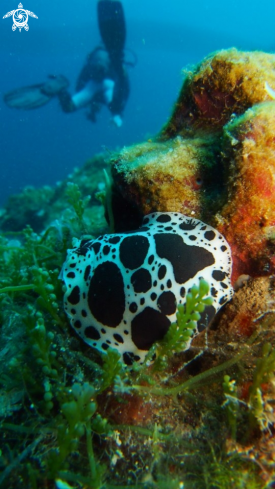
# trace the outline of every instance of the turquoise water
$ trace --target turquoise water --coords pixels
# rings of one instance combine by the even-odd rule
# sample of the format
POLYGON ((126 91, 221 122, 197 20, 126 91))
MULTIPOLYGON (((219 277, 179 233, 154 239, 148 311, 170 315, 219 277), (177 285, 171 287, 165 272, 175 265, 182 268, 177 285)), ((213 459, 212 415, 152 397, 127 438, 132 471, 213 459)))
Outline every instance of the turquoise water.
POLYGON ((0 188, 0 204, 4 203, 9 195, 19 191, 26 185, 40 186, 46 184, 51 185, 67 176, 75 166, 80 166, 92 155, 107 148, 111 150, 143 140, 155 134, 168 118, 182 82, 182 69, 199 61, 211 51, 234 46, 246 50, 260 49, 268 51, 275 49, 275 4, 271 0, 261 2, 251 1, 223 3, 216 1, 196 1, 191 4, 182 0, 125 0, 123 4, 127 23, 127 47, 133 50, 138 58, 138 65, 130 70, 131 94, 126 108, 123 127, 118 129, 110 124, 108 111, 103 109, 96 125, 86 119, 84 110, 71 114, 63 114, 56 99, 40 109, 29 111, 9 109, 2 100, 3 93, 20 86, 42 82, 51 74, 64 74, 70 81, 70 90, 72 94, 77 77, 87 55, 100 40, 96 15, 96 0, 83 0, 79 3, 66 1, 25 0, 22 6, 34 12, 39 19, 29 18, 29 31, 12 31, 12 18, 1 19, 9 10, 17 8, 17 0, 1 1, 0 32, 0 57, 1 67, 0 90, 1 175, 0 188))

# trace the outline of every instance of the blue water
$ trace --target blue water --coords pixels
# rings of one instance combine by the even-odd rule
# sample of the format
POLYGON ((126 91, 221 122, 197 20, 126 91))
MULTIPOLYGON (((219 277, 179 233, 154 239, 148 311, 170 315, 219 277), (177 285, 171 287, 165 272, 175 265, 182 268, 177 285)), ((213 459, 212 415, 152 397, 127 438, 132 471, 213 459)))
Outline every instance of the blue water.
POLYGON ((9 195, 18 192, 26 185, 40 186, 47 184, 51 185, 67 176, 75 166, 80 166, 94 154, 107 148, 111 150, 143 140, 157 133, 168 118, 182 82, 182 69, 199 61, 211 51, 234 46, 240 49, 275 51, 275 0, 261 2, 233 0, 229 2, 197 0, 190 3, 183 0, 123 0, 123 4, 127 23, 127 47, 135 51, 138 57, 137 67, 130 69, 131 93, 125 112, 124 125, 119 130, 109 123, 110 115, 105 107, 102 111, 97 123, 93 124, 86 119, 84 110, 70 114, 63 114, 56 99, 42 108, 31 111, 8 109, 2 100, 3 93, 15 88, 44 81, 48 74, 64 74, 70 81, 70 89, 72 93, 79 72, 87 55, 100 40, 96 15, 96 0, 67 1, 23 0, 23 7, 35 13, 39 19, 29 18, 29 31, 12 31, 12 18, 1 19, 7 12, 17 8, 18 0, 2 0, 0 11, 0 60, 1 66, 0 89, 0 140, 1 144, 0 165, 1 172, 0 187, 0 205, 4 204, 9 195))

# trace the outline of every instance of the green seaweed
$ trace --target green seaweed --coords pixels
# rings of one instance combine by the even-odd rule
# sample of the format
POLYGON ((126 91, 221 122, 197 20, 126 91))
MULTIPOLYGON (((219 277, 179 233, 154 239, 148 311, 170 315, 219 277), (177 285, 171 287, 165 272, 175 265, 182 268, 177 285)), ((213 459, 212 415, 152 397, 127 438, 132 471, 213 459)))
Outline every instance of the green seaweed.
POLYGON ((261 430, 265 430, 273 423, 269 420, 265 410, 263 395, 263 386, 275 380, 275 351, 270 343, 265 343, 262 348, 262 356, 256 360, 256 366, 254 371, 252 384, 249 391, 249 397, 248 404, 251 416, 250 417, 250 425, 254 425, 253 417, 257 422, 261 429, 261 430))
POLYGON ((262 478, 262 470, 252 457, 248 461, 246 439, 249 432, 249 442, 257 439, 259 431, 264 435, 271 425, 267 409, 269 400, 264 387, 274 382, 275 357, 273 348, 267 343, 260 357, 258 344, 262 333, 258 330, 230 356, 225 356, 192 372, 192 363, 184 355, 201 313, 211 302, 208 296, 208 285, 202 280, 188 292, 186 302, 179 307, 176 323, 171 326, 165 338, 151 349, 143 366, 134 365, 130 368, 123 365, 117 352, 110 348, 104 355, 85 346, 73 333, 64 314, 62 284, 58 276, 73 236, 81 237, 86 228, 86 200, 81 197, 77 186, 71 185, 68 190, 71 209, 39 235, 29 227, 13 236, 0 234, 0 303, 1 307, 0 396, 0 430, 2 435, 0 445, 0 484, 3 489, 36 489, 45 487, 55 489, 57 479, 75 489, 125 489, 130 488, 151 489, 232 489, 245 487, 263 489, 272 478, 267 469, 262 478), (128 410, 135 412, 131 422, 119 422, 115 416, 120 410, 128 415, 128 410), (247 403, 240 398, 240 386, 245 382, 251 382, 247 403), (144 403, 150 407, 144 419, 135 419, 144 403), (255 360, 255 369, 247 367, 251 362, 251 354, 255 360), (176 377, 174 362, 177 357, 176 377), (155 353, 158 359, 152 362, 155 353))
POLYGON ((256 360, 256 365, 254 369, 248 399, 247 401, 240 399, 238 393, 238 387, 235 380, 231 380, 227 374, 224 378, 223 388, 226 399, 223 405, 225 409, 231 433, 231 437, 236 440, 238 430, 242 435, 243 439, 249 439, 251 435, 258 428, 262 431, 270 429, 273 425, 273 417, 269 415, 273 411, 271 405, 274 401, 265 395, 263 390, 273 383, 275 379, 275 352, 270 343, 264 343, 262 349, 262 356, 256 360))
POLYGON ((239 401, 237 391, 236 382, 235 380, 231 380, 229 375, 225 375, 224 378, 223 387, 224 395, 226 399, 223 405, 224 409, 225 409, 229 427, 230 428, 231 436, 236 441, 237 431, 237 420, 239 409, 239 401))
POLYGON ((81 192, 78 185, 72 182, 68 182, 67 185, 66 192, 66 196, 68 200, 68 201, 74 210, 76 216, 79 224, 80 232, 84 232, 86 228, 84 220, 84 212, 90 200, 90 195, 86 196, 85 198, 81 198, 81 192))
POLYGON ((163 340, 153 346, 149 352, 145 362, 155 354, 158 356, 154 364, 154 370, 162 370, 167 368, 168 360, 176 353, 186 350, 195 331, 202 312, 204 311, 206 306, 212 305, 213 301, 212 297, 206 297, 209 292, 209 286, 205 280, 201 279, 198 285, 193 285, 186 296, 186 300, 184 304, 179 304, 177 310, 177 321, 171 324, 163 340))

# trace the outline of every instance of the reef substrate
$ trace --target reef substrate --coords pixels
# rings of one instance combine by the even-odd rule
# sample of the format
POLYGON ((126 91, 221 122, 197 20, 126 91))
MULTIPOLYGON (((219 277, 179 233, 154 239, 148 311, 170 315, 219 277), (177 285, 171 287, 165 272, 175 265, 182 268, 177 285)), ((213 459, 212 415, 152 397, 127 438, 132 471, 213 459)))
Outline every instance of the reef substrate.
POLYGON ((274 214, 275 106, 266 87, 275 88, 275 55, 260 52, 246 53, 232 49, 211 54, 191 71, 186 72, 183 86, 168 123, 154 139, 123 149, 109 157, 98 155, 54 189, 26 189, 21 195, 12 197, 1 214, 0 297, 1 308, 0 395, 1 436, 0 449, 0 484, 3 489, 82 489, 140 488, 144 489, 269 488, 274 484, 275 462, 274 430, 275 372, 274 214), (139 227, 144 215, 156 211, 181 213, 211 225, 224 235, 232 248, 234 296, 217 314, 207 330, 196 337, 187 351, 175 353, 169 360, 124 368, 113 349, 102 355, 82 342, 70 327, 63 309, 63 293, 59 273, 73 237, 88 239, 106 232, 105 212, 115 231, 125 232, 139 227), (114 182, 107 181, 105 192, 103 170, 109 163, 114 182))
POLYGON ((158 211, 168 211, 179 212, 206 222, 219 230, 231 245, 234 265, 233 284, 240 274, 255 276, 274 273, 275 177, 275 149, 274 126, 275 105, 265 86, 275 87, 275 55, 258 52, 242 52, 232 49, 215 53, 204 60, 191 71, 187 72, 181 91, 170 120, 154 140, 126 148, 112 158, 111 167, 113 182, 113 209, 115 221, 115 229, 130 228, 135 220, 138 225, 143 214, 158 211), (127 209, 127 215, 121 216, 121 209, 127 209))

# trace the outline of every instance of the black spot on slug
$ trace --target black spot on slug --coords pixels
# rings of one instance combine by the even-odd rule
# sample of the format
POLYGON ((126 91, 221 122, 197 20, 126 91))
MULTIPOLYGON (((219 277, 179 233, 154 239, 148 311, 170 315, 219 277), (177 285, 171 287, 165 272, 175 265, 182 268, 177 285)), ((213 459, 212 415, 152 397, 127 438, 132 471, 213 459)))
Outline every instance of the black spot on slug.
POLYGON ((120 254, 120 259, 124 267, 132 270, 138 268, 143 264, 147 254, 149 247, 149 243, 147 237, 138 235, 133 235, 131 236, 126 236, 120 244, 119 252, 120 254))
POLYGON ((123 318, 125 307, 125 298, 123 277, 119 268, 115 263, 107 261, 97 266, 91 279, 88 294, 88 304, 91 312, 98 322, 109 327, 115 327, 119 325, 123 318))
POLYGON ((132 341, 139 349, 144 350, 149 350, 149 349, 155 341, 162 339, 166 333, 170 325, 170 321, 165 315, 158 311, 147 306, 142 312, 136 315, 132 321, 131 327, 132 331, 132 341))
POLYGON ((69 296, 68 297, 68 301, 71 303, 69 304, 75 305, 79 303, 80 299, 80 290, 79 286, 75 286, 72 290, 69 296))
POLYGON ((172 263, 175 279, 180 284, 187 282, 189 279, 194 277, 198 272, 215 263, 212 253, 202 247, 196 246, 190 246, 185 244, 181 236, 177 235, 163 233, 154 235, 154 237, 156 244, 156 251, 160 258, 165 258, 172 263))

